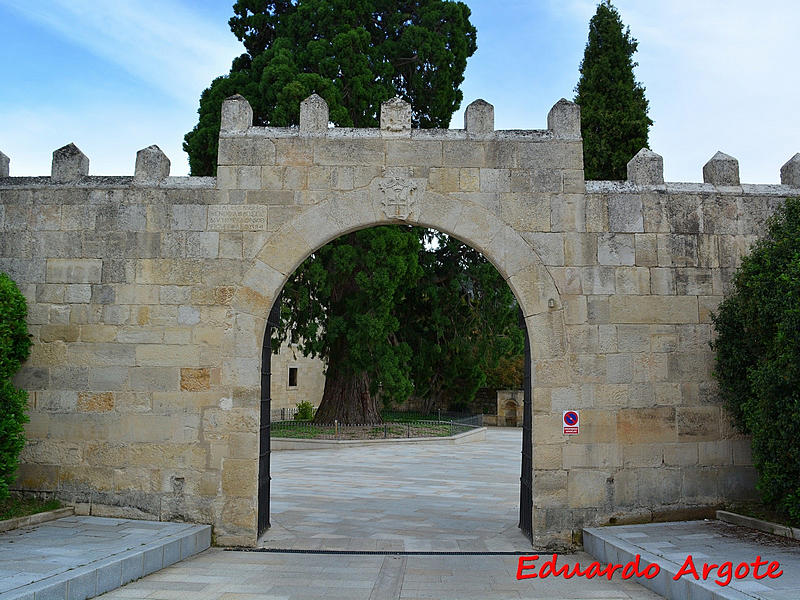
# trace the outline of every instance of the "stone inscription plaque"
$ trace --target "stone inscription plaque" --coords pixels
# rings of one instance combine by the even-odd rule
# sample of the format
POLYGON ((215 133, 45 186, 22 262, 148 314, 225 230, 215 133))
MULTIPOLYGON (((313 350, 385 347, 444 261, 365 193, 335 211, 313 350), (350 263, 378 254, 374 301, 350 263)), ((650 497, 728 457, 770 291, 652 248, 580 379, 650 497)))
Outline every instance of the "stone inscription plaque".
POLYGON ((221 205, 219 206, 209 206, 208 213, 208 229, 224 231, 262 231, 267 229, 267 207, 258 205, 221 205))

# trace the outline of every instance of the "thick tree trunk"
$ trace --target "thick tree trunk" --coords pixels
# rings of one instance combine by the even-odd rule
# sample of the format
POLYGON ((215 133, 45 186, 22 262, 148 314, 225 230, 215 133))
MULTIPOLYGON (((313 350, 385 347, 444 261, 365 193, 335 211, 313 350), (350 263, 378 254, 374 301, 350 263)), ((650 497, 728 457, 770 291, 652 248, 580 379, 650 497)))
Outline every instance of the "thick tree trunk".
MULTIPOLYGON (((344 367, 351 360, 348 346, 344 337, 339 337, 330 348, 327 358, 328 362, 323 396, 314 419, 315 424, 330 424, 337 420, 344 424, 377 424, 382 422, 376 398, 372 397, 369 390, 369 378, 365 372, 353 374, 351 369, 344 367)), ((353 294, 358 294, 359 290, 354 273, 347 276, 332 277, 331 302, 331 313, 336 314, 346 310, 344 299, 353 294)), ((348 240, 351 245, 358 247, 356 233, 351 233, 348 240)))
POLYGON ((345 376, 328 371, 322 399, 314 418, 314 423, 325 424, 331 424, 336 420, 344 424, 377 424, 382 422, 376 398, 373 398, 369 392, 369 381, 365 373, 353 376, 345 376))

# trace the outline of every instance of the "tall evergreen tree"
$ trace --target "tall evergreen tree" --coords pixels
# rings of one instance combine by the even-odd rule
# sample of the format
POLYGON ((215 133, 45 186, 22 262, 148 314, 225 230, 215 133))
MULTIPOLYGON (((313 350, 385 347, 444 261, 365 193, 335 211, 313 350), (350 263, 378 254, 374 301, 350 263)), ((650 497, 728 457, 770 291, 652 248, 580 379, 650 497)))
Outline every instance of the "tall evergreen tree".
POLYGON ((630 29, 624 27, 619 13, 609 0, 605 0, 599 4, 590 22, 588 40, 580 67, 580 77, 576 89, 575 101, 581 108, 581 127, 584 149, 584 166, 586 178, 596 180, 624 180, 627 174, 626 167, 628 161, 641 149, 648 146, 648 131, 653 122, 648 116, 648 102, 644 95, 645 89, 634 77, 633 68, 638 65, 631 59, 639 44, 630 34, 630 29))
MULTIPOLYGON (((447 127, 462 98, 460 87, 468 58, 476 49, 476 30, 469 22, 470 10, 462 2, 443 0, 237 0, 229 25, 248 51, 234 60, 229 75, 215 79, 201 95, 198 124, 186 135, 184 145, 193 175, 209 175, 215 172, 221 105, 225 97, 239 92, 252 104, 255 125, 289 126, 299 123, 299 102, 314 92, 328 102, 331 121, 338 126, 378 127, 381 102, 398 95, 410 102, 415 127, 447 127)), ((421 234, 410 227, 372 229, 349 234, 320 249, 301 265, 287 284, 282 318, 286 332, 303 339, 303 351, 327 359, 326 382, 318 420, 367 423, 379 422, 378 391, 400 399, 411 394, 410 348, 396 337, 399 322, 394 312, 421 275, 418 262, 421 234)))
POLYGON ((201 95, 198 124, 185 136, 184 150, 188 153, 192 175, 211 175, 215 174, 221 105, 225 98, 236 93, 242 94, 253 107, 255 125, 289 126, 299 123, 299 102, 315 92, 328 101, 331 122, 339 126, 356 127, 374 127, 379 125, 380 103, 398 95, 411 103, 413 124, 419 127, 448 127, 452 114, 459 108, 462 98, 460 89, 468 57, 476 51, 476 31, 469 21, 470 9, 461 2, 442 0, 238 0, 233 7, 235 15, 228 23, 248 51, 236 58, 228 75, 216 79, 201 95))
MULTIPOLYGON (((495 267, 479 252, 444 234, 428 230, 421 248, 419 263, 424 269, 410 300, 398 307, 402 325, 396 336, 411 348, 411 373, 415 404, 427 412, 442 406, 458 410, 467 409, 472 402, 479 388, 489 385, 502 386, 496 372, 502 362, 505 367, 524 352, 524 334, 518 323, 518 306, 511 290, 495 267)), ((521 387, 523 375, 519 371, 506 380, 511 387, 521 387)))

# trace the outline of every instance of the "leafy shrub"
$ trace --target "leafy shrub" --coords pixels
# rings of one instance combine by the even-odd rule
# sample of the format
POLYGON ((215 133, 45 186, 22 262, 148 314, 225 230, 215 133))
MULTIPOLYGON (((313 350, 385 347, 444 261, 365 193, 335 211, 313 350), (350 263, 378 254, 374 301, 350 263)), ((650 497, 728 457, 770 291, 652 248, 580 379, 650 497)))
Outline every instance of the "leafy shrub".
POLYGON ((313 418, 314 412, 314 407, 310 402, 306 401, 302 401, 297 404, 297 411, 294 416, 294 419, 300 421, 309 421, 313 418))
POLYGON ((27 308, 25 299, 13 281, 4 273, 0 273, 0 501, 8 497, 9 487, 14 481, 19 454, 24 444, 24 431, 23 426, 27 419, 25 412, 27 401, 27 393, 14 387, 11 380, 29 354, 31 342, 28 335, 26 322, 27 308))
POLYGON ((721 395, 740 430, 751 435, 754 464, 759 474, 758 489, 764 502, 800 525, 800 373, 800 198, 789 199, 770 221, 768 235, 754 246, 735 274, 733 292, 720 306, 713 318, 718 337, 712 346, 716 351, 715 377, 719 383, 721 395))

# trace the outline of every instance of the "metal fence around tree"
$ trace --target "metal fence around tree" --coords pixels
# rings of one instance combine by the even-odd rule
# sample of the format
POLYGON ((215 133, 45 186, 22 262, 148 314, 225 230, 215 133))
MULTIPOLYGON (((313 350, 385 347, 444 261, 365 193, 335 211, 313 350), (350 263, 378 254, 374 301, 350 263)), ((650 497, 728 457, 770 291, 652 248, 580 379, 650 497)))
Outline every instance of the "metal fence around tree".
POLYGON ((389 439, 435 437, 448 437, 460 434, 483 426, 482 415, 450 415, 446 413, 437 414, 430 418, 421 418, 432 416, 415 413, 400 413, 394 412, 384 414, 384 422, 380 424, 342 424, 337 421, 329 424, 318 424, 310 421, 290 420, 273 420, 271 434, 273 438, 314 439, 389 439))

